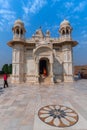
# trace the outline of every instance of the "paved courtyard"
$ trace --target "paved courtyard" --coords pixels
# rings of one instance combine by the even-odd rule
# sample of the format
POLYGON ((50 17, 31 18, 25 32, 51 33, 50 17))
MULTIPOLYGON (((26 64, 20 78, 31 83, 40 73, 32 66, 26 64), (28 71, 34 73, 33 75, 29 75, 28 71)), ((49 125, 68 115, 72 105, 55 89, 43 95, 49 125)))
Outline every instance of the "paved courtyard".
POLYGON ((0 130, 87 130, 87 80, 82 80, 76 81, 72 83, 62 83, 54 85, 35 85, 23 84, 17 85, 13 84, 13 85, 9 83, 9 88, 7 88, 3 89, 2 86, 3 82, 4 81, 0 80, 0 130), (71 108, 72 109, 78 114, 78 119, 77 123, 69 127, 56 127, 48 124, 41 120, 38 115, 38 112, 42 107, 50 105, 52 107, 51 105, 60 105, 71 108))

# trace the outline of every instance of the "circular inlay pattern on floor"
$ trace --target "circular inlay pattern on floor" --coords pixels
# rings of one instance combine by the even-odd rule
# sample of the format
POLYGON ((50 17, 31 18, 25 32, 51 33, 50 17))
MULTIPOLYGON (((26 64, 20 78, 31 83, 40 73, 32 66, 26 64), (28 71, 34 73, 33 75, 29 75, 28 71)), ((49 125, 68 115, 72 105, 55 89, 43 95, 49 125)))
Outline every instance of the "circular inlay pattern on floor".
POLYGON ((78 121, 78 117, 77 113, 73 110, 71 108, 60 105, 50 105, 43 107, 39 110, 38 115, 41 120, 47 124, 52 126, 61 127, 68 127, 73 125, 78 121))

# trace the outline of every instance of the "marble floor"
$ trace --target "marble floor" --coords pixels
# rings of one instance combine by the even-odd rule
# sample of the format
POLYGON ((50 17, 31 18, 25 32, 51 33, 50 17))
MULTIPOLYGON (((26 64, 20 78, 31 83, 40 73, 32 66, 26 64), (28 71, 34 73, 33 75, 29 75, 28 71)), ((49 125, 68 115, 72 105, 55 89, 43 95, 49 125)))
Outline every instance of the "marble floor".
MULTIPOLYGON (((18 85, 12 84, 9 83, 9 88, 3 88, 3 82, 4 81, 0 80, 0 130, 87 130, 87 80, 79 80, 72 83, 61 83, 54 85, 36 85, 22 84, 18 85), (38 114, 38 113, 40 110, 42 108, 49 105, 52 107, 53 106, 64 106, 69 108, 73 110, 77 113, 78 117, 79 118, 75 121, 75 125, 73 122, 72 124, 74 125, 63 127, 56 127, 45 122, 48 120, 44 121, 42 121, 38 114)), ((59 112, 51 111, 51 115, 52 114, 52 112, 56 113, 58 117, 59 112)), ((57 123, 56 119, 54 123, 57 124, 57 123)), ((63 114, 65 113, 62 110, 63 114)), ((66 120, 65 123, 67 123, 66 120)))

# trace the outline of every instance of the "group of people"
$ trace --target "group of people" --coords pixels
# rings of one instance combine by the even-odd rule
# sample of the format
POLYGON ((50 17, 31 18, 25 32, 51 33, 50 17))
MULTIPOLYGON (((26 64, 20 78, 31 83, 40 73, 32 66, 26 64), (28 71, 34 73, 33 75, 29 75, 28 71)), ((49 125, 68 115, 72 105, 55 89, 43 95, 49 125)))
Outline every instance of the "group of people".
POLYGON ((8 85, 7 78, 8 78, 7 74, 4 74, 3 78, 4 80, 4 88, 7 87, 8 87, 8 85))

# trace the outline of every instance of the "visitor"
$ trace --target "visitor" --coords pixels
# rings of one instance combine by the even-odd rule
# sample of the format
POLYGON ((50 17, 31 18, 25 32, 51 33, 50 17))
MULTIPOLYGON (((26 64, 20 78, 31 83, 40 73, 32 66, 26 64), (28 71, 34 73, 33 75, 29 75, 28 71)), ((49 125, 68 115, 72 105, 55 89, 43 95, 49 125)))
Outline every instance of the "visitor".
POLYGON ((4 80, 4 89, 6 84, 7 88, 8 86, 7 77, 8 79, 7 74, 4 74, 4 78, 3 76, 4 80))
POLYGON ((82 71, 81 74, 81 78, 82 80, 84 76, 82 75, 84 75, 82 71))
POLYGON ((81 74, 82 73, 78 72, 78 79, 81 79, 81 74))
POLYGON ((48 75, 47 74, 45 67, 43 71, 44 76, 48 75))

